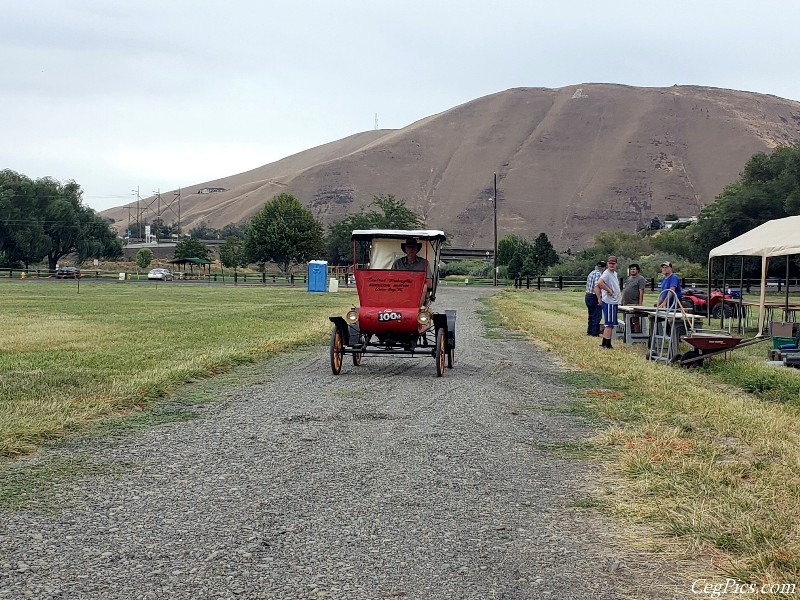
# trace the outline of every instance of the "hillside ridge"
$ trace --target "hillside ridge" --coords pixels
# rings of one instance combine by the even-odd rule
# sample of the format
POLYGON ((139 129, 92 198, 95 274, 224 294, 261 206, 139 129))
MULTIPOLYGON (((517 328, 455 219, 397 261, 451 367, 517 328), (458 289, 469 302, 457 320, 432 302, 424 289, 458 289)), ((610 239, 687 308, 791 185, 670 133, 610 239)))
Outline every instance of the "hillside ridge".
MULTIPOLYGON (((557 88, 513 88, 478 98, 417 121, 401 129, 364 131, 290 156, 246 172, 194 185, 182 191, 181 218, 183 232, 203 222, 217 228, 248 219, 276 194, 284 191, 294 194, 326 225, 368 205, 376 194, 393 194, 424 217, 429 227, 444 229, 458 246, 491 246, 493 174, 498 176, 498 235, 513 233, 531 238, 545 231, 558 249, 583 247, 599 231, 617 229, 634 230, 654 217, 671 213, 691 217, 737 178, 747 160, 755 153, 800 140, 800 103, 776 96, 695 85, 648 88, 606 83, 585 83, 557 88), (227 191, 208 194, 195 193, 203 187, 224 187, 227 191)), ((125 229, 131 204, 102 211, 121 231, 125 229)), ((147 223, 158 215, 142 214, 147 223)))

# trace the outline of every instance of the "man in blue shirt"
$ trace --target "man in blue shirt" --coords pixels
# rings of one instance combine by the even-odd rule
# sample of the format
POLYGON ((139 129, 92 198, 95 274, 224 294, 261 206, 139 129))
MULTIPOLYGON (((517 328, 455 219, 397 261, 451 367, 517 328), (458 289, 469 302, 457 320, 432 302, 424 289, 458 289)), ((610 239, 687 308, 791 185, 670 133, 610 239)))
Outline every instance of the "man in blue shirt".
POLYGON ((602 315, 601 299, 599 294, 595 291, 595 287, 603 271, 606 267, 606 261, 600 260, 595 268, 587 277, 585 300, 588 314, 587 335, 596 337, 600 335, 600 322, 602 315))
POLYGON ((661 265, 663 277, 661 281, 661 290, 657 306, 675 309, 682 298, 682 293, 680 281, 677 275, 673 273, 673 267, 671 262, 663 262, 661 265), (668 290, 672 290, 675 294, 670 294, 668 290))

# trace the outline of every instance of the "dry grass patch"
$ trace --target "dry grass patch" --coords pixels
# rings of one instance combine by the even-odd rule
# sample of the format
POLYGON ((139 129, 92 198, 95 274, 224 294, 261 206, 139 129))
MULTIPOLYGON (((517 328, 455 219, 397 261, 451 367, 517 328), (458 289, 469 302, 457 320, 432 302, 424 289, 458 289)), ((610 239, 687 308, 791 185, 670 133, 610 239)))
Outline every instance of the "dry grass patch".
MULTIPOLYGON (((607 419, 607 427, 593 441, 615 453, 616 461, 608 481, 620 476, 625 485, 612 487, 610 506, 619 516, 653 524, 666 535, 681 537, 694 550, 711 548, 718 557, 716 567, 745 581, 800 582, 800 410, 782 394, 771 403, 728 382, 735 374, 735 363, 709 369, 687 370, 645 360, 643 346, 626 347, 619 342, 611 352, 600 349, 596 339, 585 336, 586 318, 582 294, 514 292, 508 291, 490 300, 506 326, 526 332, 532 339, 577 368, 597 374, 602 387, 587 386, 585 404, 607 419)), ((788 382, 782 389, 790 391, 800 379, 799 372, 780 373, 788 382)), ((769 367, 753 364, 760 377, 770 379, 769 367)))
POLYGON ((62 282, 7 282, 0 286, 0 314, 4 314, 4 325, 0 333, 0 455, 13 457, 34 451, 38 445, 74 432, 83 431, 118 413, 147 406, 154 400, 166 396, 183 383, 224 373, 233 367, 324 340, 330 331, 329 314, 342 314, 352 300, 352 293, 310 294, 303 289, 173 285, 169 284, 81 283, 79 295, 76 287, 62 282))

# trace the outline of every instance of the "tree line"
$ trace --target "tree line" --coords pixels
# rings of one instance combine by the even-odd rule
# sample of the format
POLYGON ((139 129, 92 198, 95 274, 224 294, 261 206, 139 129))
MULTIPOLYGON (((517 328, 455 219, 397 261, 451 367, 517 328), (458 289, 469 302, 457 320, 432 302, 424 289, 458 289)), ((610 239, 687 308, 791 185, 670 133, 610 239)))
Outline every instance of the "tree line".
POLYGON ((34 179, 7 169, 0 171, 0 266, 23 266, 27 269, 31 265, 47 261, 49 270, 55 270, 57 262, 64 256, 74 254, 79 263, 92 258, 116 259, 122 256, 122 243, 106 221, 92 209, 83 204, 81 187, 74 181, 61 183, 49 177, 34 179))
MULTIPOLYGON (((756 153, 746 164, 738 180, 726 186, 717 198, 701 210, 696 223, 666 231, 649 229, 634 233, 619 231, 598 233, 592 245, 575 254, 570 251, 558 255, 544 232, 531 241, 515 235, 506 236, 498 242, 498 262, 508 277, 548 275, 582 276, 600 259, 614 253, 624 265, 626 261, 641 263, 643 271, 655 273, 662 259, 683 264, 682 274, 704 273, 709 250, 771 219, 800 214, 800 143, 776 148, 770 153, 756 153)), ((197 238, 217 237, 225 240, 219 251, 223 265, 233 269, 254 263, 263 269, 267 263, 274 263, 287 274, 294 266, 325 255, 332 264, 349 264, 352 260, 351 231, 358 229, 416 229, 424 226, 424 219, 391 194, 375 196, 369 206, 330 225, 327 231, 293 195, 282 192, 269 201, 248 223, 232 224, 218 231, 202 225, 177 244, 175 258, 207 257, 208 251, 197 238)), ((88 258, 120 258, 123 245, 105 220, 82 203, 82 191, 73 180, 63 184, 48 177, 35 180, 9 170, 0 171, 0 266, 31 265, 46 260, 52 270, 61 257, 74 253, 79 264, 88 258)), ((745 277, 757 275, 759 267, 757 259, 745 261, 745 277)), ((160 222, 154 224, 158 235, 174 230, 160 222)), ((797 271, 800 263, 796 258, 792 268, 797 271)))
MULTIPOLYGON (((569 256, 547 274, 573 276, 588 273, 597 261, 613 254, 618 256, 621 264, 640 263, 644 275, 659 273, 659 264, 665 260, 673 262, 682 276, 705 279, 709 252, 714 248, 768 221, 800 214, 800 142, 789 145, 779 146, 769 153, 760 152, 753 155, 745 165, 738 179, 727 185, 717 197, 700 211, 696 222, 675 227, 669 230, 645 230, 635 233, 618 231, 602 232, 596 236, 593 244, 574 255, 569 256)), ((800 276, 800 257, 770 260, 769 276, 785 276, 786 260, 790 260, 790 277, 800 276)), ((760 276, 761 262, 759 257, 745 257, 743 263, 743 276, 748 279, 760 276)), ((715 276, 722 276, 722 261, 715 261, 715 276)), ((735 261, 737 266, 727 275, 737 277, 741 274, 739 262, 735 261)))

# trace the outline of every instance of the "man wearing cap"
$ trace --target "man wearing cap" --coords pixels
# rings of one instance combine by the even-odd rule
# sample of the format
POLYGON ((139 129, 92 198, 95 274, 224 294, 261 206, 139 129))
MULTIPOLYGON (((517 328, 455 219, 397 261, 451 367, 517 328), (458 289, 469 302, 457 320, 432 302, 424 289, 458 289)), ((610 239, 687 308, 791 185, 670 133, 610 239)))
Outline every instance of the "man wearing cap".
POLYGON ((617 318, 618 310, 618 306, 621 299, 621 293, 618 276, 616 271, 617 267, 617 256, 609 256, 607 260, 607 269, 601 276, 595 286, 595 291, 601 293, 604 322, 603 339, 601 344, 601 348, 612 349, 611 340, 614 330, 618 324, 617 318))
POLYGON ((401 249, 406 255, 395 260, 392 266, 392 270, 423 271, 427 273, 426 282, 426 292, 432 289, 432 274, 428 266, 428 261, 424 258, 417 256, 421 246, 419 242, 414 238, 408 238, 400 245, 401 249))
POLYGON ((682 293, 680 281, 677 275, 673 273, 673 267, 671 262, 666 261, 661 264, 663 278, 661 279, 660 294, 657 306, 674 309, 682 298, 682 293), (668 290, 672 290, 675 294, 670 294, 668 290))
POLYGON ((595 286, 606 266, 606 261, 600 260, 593 271, 587 276, 585 302, 588 314, 587 335, 597 337, 600 333, 600 321, 602 316, 601 299, 601 294, 595 291, 595 286))

